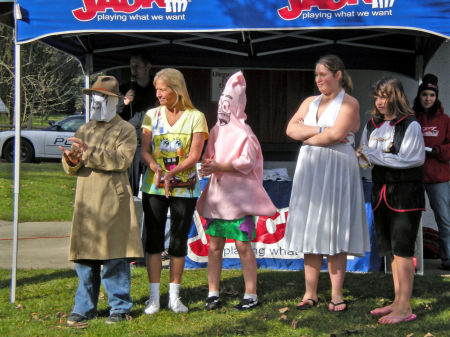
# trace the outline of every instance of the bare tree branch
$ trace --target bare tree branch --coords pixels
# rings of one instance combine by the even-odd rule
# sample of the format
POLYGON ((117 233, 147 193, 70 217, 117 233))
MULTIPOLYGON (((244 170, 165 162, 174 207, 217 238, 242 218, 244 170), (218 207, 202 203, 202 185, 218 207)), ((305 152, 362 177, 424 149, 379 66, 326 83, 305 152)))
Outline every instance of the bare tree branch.
MULTIPOLYGON (((21 55, 21 83, 22 101, 21 122, 25 123, 31 114, 40 116, 43 121, 51 114, 72 114, 77 110, 81 110, 83 105, 83 98, 80 91, 83 81, 82 68, 76 60, 61 52, 41 42, 37 41, 23 45, 21 55)), ((14 92, 14 48, 11 28, 0 25, 0 97, 8 108, 10 124, 13 120, 14 92)))

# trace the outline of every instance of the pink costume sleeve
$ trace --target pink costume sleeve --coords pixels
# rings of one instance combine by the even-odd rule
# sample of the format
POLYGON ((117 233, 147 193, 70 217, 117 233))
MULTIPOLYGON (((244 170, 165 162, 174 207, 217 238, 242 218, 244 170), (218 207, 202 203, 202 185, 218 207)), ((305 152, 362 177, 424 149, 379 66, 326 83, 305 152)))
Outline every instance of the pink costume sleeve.
POLYGON ((209 137, 207 141, 207 143, 202 159, 208 159, 215 155, 213 154, 215 154, 214 142, 215 144, 216 134, 214 126, 210 131, 209 137))
POLYGON ((238 171, 243 174, 249 174, 252 170, 255 165, 255 161, 257 156, 257 149, 253 146, 252 146, 248 140, 245 143, 241 153, 240 157, 239 157, 232 161, 232 166, 238 171))

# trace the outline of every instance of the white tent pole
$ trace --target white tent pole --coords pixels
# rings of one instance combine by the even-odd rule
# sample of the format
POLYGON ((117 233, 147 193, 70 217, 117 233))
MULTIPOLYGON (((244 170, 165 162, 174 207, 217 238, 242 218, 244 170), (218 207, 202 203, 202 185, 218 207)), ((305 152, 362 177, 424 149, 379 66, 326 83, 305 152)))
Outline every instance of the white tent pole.
MULTIPOLYGON (((20 71, 21 67, 20 56, 21 52, 20 46, 17 42, 17 23, 14 30, 15 36, 14 40, 15 56, 14 73, 15 71, 14 109, 15 131, 14 160, 14 189, 13 196, 14 200, 13 213, 13 235, 12 258, 11 285, 11 291, 10 302, 15 303, 16 282, 18 239, 18 228, 19 206, 19 199, 20 187, 19 183, 20 177, 21 144, 20 133, 20 128, 21 118, 20 114, 21 108, 21 91, 20 85, 21 73, 20 71)), ((19 13, 15 9, 15 22, 17 21, 17 17, 19 13)), ((15 3, 16 9, 19 4, 15 3)))
MULTIPOLYGON (((93 62, 93 56, 91 53, 87 53, 89 54, 86 54, 85 75, 85 87, 87 90, 90 86, 90 75, 92 70, 93 62)), ((85 95, 85 119, 86 123, 89 122, 89 118, 90 118, 89 114, 90 108, 90 95, 85 95)))

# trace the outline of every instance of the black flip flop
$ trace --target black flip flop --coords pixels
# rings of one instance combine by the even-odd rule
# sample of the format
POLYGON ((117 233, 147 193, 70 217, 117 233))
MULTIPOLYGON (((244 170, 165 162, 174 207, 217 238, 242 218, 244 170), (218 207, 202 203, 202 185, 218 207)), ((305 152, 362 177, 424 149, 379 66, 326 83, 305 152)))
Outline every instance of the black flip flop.
POLYGON ((340 303, 335 303, 332 301, 330 301, 330 303, 333 307, 333 310, 328 309, 330 310, 328 311, 334 312, 338 312, 336 313, 346 311, 348 307, 348 305, 346 301, 338 302, 340 303), (345 308, 342 310, 335 310, 335 307, 341 305, 342 305, 345 304, 345 308))
POLYGON ((304 300, 303 300, 298 304, 296 308, 299 310, 305 310, 310 309, 317 305, 318 303, 319 302, 313 299, 306 299, 304 300), (301 305, 302 301, 305 304, 301 305), (312 304, 308 303, 311 302, 312 302, 312 304))

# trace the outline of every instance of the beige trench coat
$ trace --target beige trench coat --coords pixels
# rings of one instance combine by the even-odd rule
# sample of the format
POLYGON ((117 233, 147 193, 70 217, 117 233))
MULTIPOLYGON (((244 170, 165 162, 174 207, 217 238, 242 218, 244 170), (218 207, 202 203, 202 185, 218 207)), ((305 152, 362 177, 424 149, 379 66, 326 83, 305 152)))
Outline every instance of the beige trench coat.
POLYGON ((77 182, 74 211, 70 242, 69 260, 91 259, 96 260, 102 260, 120 258, 134 258, 143 256, 142 245, 139 227, 136 216, 133 198, 128 178, 127 170, 132 162, 137 144, 135 128, 117 115, 109 122, 100 122, 92 121, 84 125, 75 133, 75 137, 79 138, 87 144, 88 148, 78 165, 73 167, 68 164, 64 156, 62 160, 64 169, 68 174, 77 176, 77 182))

